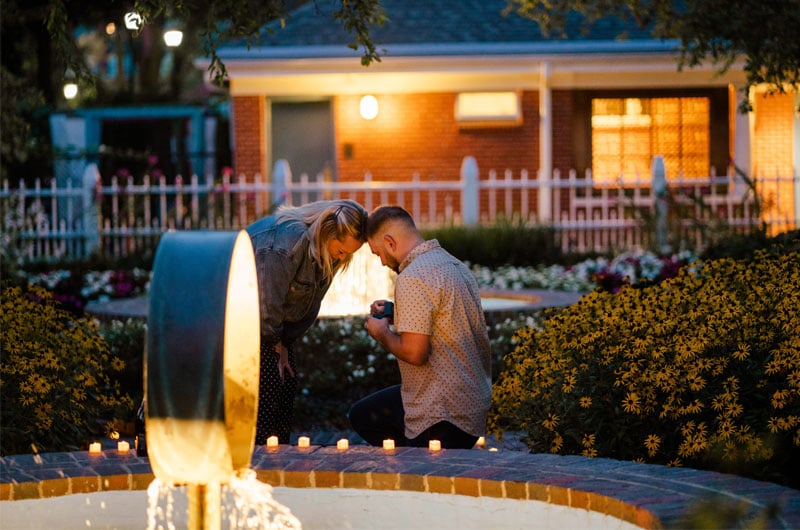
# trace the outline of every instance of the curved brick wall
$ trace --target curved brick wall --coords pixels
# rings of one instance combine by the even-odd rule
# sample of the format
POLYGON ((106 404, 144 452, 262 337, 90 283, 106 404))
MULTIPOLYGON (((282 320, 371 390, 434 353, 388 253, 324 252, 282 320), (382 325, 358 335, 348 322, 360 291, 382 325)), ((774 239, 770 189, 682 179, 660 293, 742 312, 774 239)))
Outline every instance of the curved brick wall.
MULTIPOLYGON (((307 450, 285 445, 272 452, 258 446, 254 452, 251 464, 259 479, 274 486, 395 490, 535 500, 607 514, 647 529, 679 527, 686 510, 695 503, 713 498, 742 504, 751 514, 760 512, 773 503, 778 506, 778 514, 771 522, 771 528, 800 528, 800 491, 734 476, 683 468, 672 468, 605 459, 528 453, 520 451, 446 450, 436 453, 417 448, 399 448, 390 455, 379 448, 353 445, 346 451, 338 451, 335 446, 313 446, 307 450)), ((82 452, 8 456, 0 459, 0 500, 9 501, 112 490, 145 490, 154 477, 147 459, 130 454, 118 454, 108 440, 105 449, 99 456, 82 452)))

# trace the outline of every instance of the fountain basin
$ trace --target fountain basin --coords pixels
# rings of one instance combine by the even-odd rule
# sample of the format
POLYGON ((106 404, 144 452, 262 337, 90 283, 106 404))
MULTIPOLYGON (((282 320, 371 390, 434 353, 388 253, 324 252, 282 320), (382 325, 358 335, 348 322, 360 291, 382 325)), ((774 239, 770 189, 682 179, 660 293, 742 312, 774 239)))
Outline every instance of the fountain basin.
MULTIPOLYGON (((779 512, 769 528, 800 528, 800 492, 777 485, 719 473, 603 459, 526 453, 521 451, 446 450, 436 453, 417 448, 397 448, 393 455, 369 446, 351 446, 347 451, 338 451, 335 446, 312 446, 309 450, 285 445, 272 452, 257 446, 250 462, 259 480, 279 488, 307 488, 340 489, 345 494, 357 490, 398 496, 398 503, 404 493, 454 495, 453 500, 471 502, 476 505, 492 499, 520 502, 537 501, 555 508, 562 507, 581 515, 597 514, 613 517, 612 524, 625 523, 647 529, 680 527, 685 513, 697 503, 717 498, 743 506, 747 514, 759 512, 774 503, 779 512)), ((108 449, 98 456, 84 452, 8 456, 0 459, 0 518, 5 518, 13 506, 4 502, 71 495, 79 497, 96 492, 145 490, 154 477, 147 459, 108 449)), ((520 518, 531 516, 520 509, 520 518)), ((276 499, 284 502, 276 490, 276 499)))

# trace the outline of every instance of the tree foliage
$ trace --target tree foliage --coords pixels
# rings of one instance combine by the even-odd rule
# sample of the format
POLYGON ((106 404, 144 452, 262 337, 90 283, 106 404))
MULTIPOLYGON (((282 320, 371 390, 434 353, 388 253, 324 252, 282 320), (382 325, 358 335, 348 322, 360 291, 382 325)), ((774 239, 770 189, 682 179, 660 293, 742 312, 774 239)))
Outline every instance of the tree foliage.
POLYGON ((722 74, 739 61, 742 61, 747 80, 745 91, 758 84, 767 84, 772 91, 783 93, 788 89, 800 87, 800 41, 797 37, 797 29, 800 25, 800 0, 655 0, 644 2, 636 0, 508 0, 506 12, 514 12, 537 22, 545 34, 555 36, 566 36, 569 17, 580 13, 590 25, 609 15, 637 23, 642 28, 651 28, 653 37, 680 40, 679 68, 694 67, 709 59, 722 74))
MULTIPOLYGON (((240 39, 245 41, 248 47, 255 43, 261 35, 275 29, 268 23, 278 21, 282 27, 289 21, 289 11, 307 1, 301 0, 216 0, 209 2, 202 0, 136 0, 132 9, 141 15, 145 24, 161 24, 166 20, 179 20, 200 35, 203 54, 211 59, 209 69, 211 76, 220 81, 226 76, 226 67, 217 54, 217 50, 222 42, 240 39)), ((363 50, 362 64, 368 65, 381 59, 371 36, 372 27, 383 23, 386 18, 378 0, 335 0, 339 5, 333 12, 333 19, 339 22, 352 37, 349 47, 363 50)), ((46 23, 62 61, 82 79, 91 79, 91 74, 70 40, 76 22, 85 22, 85 17, 70 17, 71 8, 84 6, 85 2, 74 0, 50 0, 46 23)), ((116 0, 107 0, 102 12, 115 15, 118 20, 128 8, 127 3, 116 0)))

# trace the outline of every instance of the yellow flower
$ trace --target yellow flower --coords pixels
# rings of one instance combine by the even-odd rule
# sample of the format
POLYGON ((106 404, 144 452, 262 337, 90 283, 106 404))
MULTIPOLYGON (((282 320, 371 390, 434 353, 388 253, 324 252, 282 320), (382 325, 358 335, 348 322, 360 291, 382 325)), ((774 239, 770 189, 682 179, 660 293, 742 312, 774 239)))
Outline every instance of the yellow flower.
POLYGON ((786 400, 789 396, 789 393, 787 389, 775 390, 771 402, 773 408, 780 409, 784 408, 786 404, 786 400))
POLYGON ((725 420, 720 423, 718 428, 718 432, 721 438, 726 440, 730 438, 730 437, 735 431, 734 425, 728 420, 725 420))
POLYGON ((743 411, 743 405, 736 403, 728 405, 726 409, 726 415, 733 417, 739 416, 743 411))
POLYGON ((542 426, 546 429, 550 430, 554 430, 557 425, 559 420, 558 416, 554 414, 550 414, 545 420, 542 420, 542 426))
POLYGON ((113 370, 116 371, 122 371, 125 367, 125 362, 121 359, 117 357, 114 357, 111 361, 110 365, 113 370))
POLYGON ((660 446, 661 440, 659 436, 655 434, 651 434, 645 439, 644 444, 649 456, 655 456, 660 446))
POLYGON ((550 453, 556 453, 562 448, 563 444, 563 438, 557 433, 556 433, 551 443, 550 453))
POLYGON ((582 456, 592 458, 597 457, 598 453, 597 449, 593 448, 587 448, 582 451, 582 456))
POLYGON ((592 402, 592 398, 587 396, 583 396, 585 397, 581 397, 579 403, 581 408, 588 408, 591 406, 592 402))
POLYGON ((594 434, 584 434, 582 438, 582 446, 586 448, 590 448, 594 446, 596 438, 594 434))
POLYGON ((734 359, 741 361, 745 359, 749 356, 749 344, 740 344, 739 347, 732 355, 734 359))
POLYGON ((623 400, 622 405, 625 412, 633 413, 637 413, 641 412, 639 397, 636 392, 629 392, 623 400))

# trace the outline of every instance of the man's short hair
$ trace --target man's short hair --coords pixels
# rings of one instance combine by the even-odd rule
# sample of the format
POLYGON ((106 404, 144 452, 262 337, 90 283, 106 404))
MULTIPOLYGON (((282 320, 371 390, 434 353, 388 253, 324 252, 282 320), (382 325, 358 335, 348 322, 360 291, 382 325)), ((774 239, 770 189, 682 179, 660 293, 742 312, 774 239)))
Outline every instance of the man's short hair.
POLYGON ((401 222, 411 228, 416 229, 415 223, 410 213, 400 206, 391 205, 389 206, 381 206, 375 209, 368 217, 366 229, 366 238, 373 238, 384 225, 391 222, 401 222))

